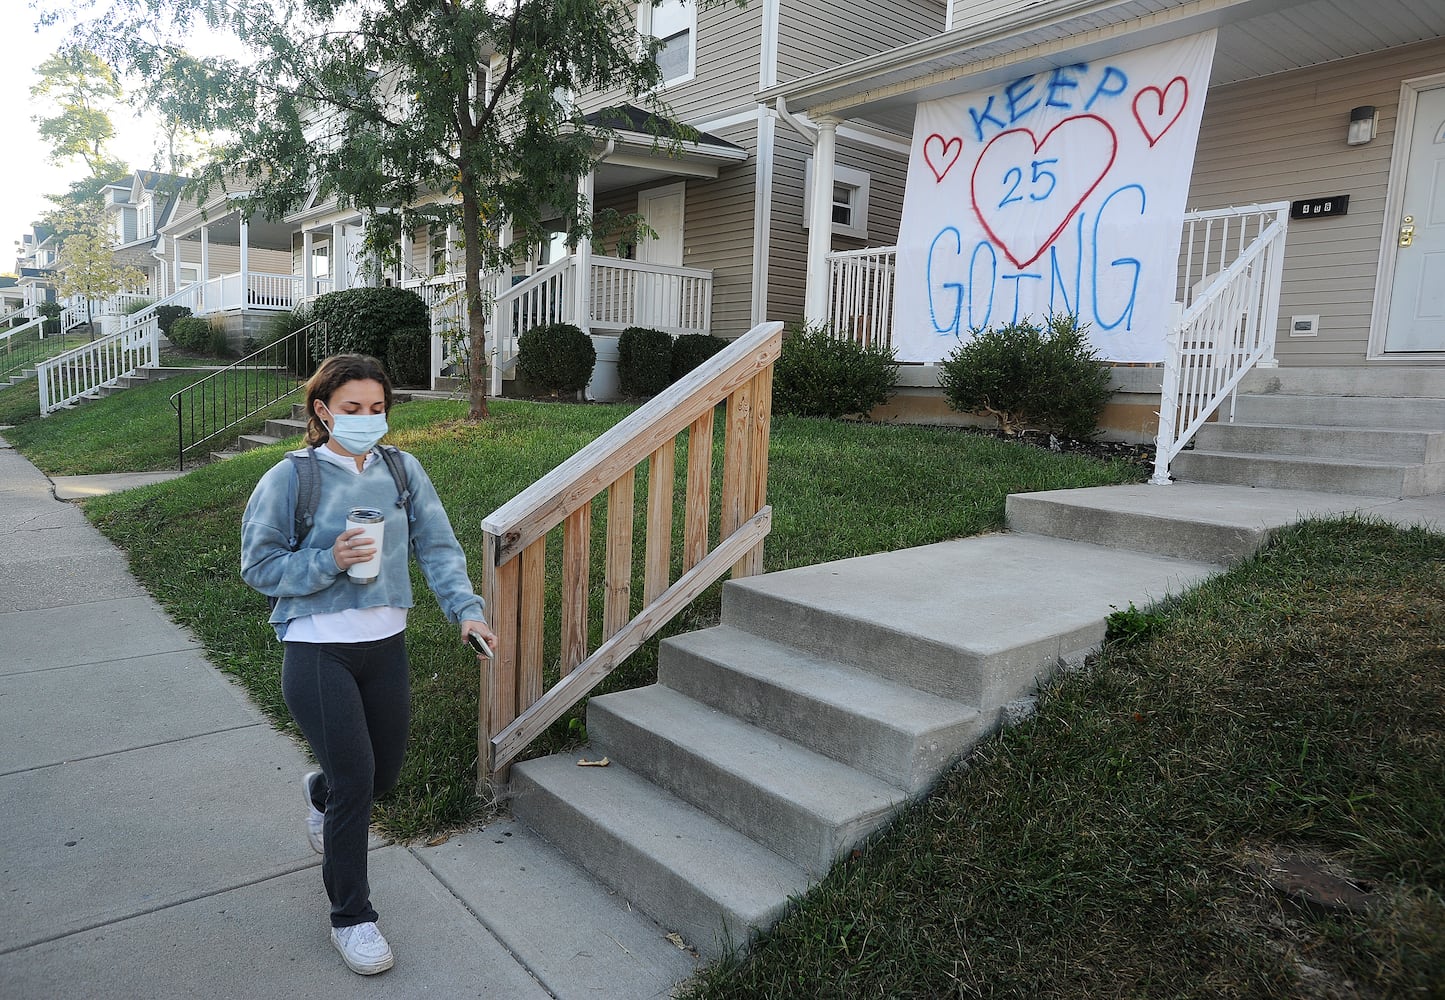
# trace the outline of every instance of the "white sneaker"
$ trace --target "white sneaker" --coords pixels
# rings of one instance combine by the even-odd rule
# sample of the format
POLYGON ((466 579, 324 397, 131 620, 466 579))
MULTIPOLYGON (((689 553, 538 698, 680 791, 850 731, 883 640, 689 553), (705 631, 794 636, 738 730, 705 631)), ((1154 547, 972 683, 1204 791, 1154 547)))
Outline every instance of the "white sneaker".
POLYGON ((306 823, 307 827, 307 834, 310 845, 317 854, 324 854, 324 812, 316 808, 313 803, 312 789, 315 780, 322 776, 320 771, 312 771, 303 776, 303 793, 308 811, 306 823))
POLYGON ((373 921, 331 930, 331 941, 341 955, 346 965, 354 972, 361 975, 373 975, 392 968, 394 961, 391 949, 373 921))

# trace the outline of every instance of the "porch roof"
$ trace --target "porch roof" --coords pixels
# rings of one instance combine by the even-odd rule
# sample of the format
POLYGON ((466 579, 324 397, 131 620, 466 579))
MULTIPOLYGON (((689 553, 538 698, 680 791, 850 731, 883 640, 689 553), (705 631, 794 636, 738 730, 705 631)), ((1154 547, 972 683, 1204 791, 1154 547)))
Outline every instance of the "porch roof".
POLYGON ((957 24, 952 30, 760 92, 760 100, 770 103, 781 99, 790 111, 866 120, 904 136, 912 131, 914 108, 921 102, 997 85, 1070 62, 1089 61, 1213 28, 1219 29, 1211 86, 1222 85, 1445 36, 1445 5, 1435 0, 1374 0, 1368 5, 1345 0, 1043 0, 1002 16, 957 24))
POLYGON ((698 133, 696 139, 679 139, 682 130, 676 122, 656 116, 634 105, 623 105, 605 112, 595 112, 584 119, 590 126, 610 131, 614 149, 596 166, 596 186, 599 191, 623 188, 667 177, 695 177, 715 179, 723 166, 745 161, 749 155, 745 148, 703 131, 698 133), (675 141, 679 142, 676 151, 664 145, 675 141))

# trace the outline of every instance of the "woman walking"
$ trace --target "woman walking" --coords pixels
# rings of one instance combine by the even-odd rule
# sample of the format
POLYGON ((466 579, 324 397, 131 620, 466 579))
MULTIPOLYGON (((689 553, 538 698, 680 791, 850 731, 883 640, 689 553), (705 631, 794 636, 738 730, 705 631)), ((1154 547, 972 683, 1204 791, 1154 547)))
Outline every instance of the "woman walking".
POLYGON ((242 577, 248 585, 275 600, 270 619, 284 647, 282 685, 285 701, 322 769, 304 775, 308 840, 323 857, 322 876, 331 904, 331 939, 349 969, 367 976, 393 967, 393 954, 377 925, 367 877, 367 845, 373 800, 393 787, 401 770, 410 722, 409 670, 404 638, 407 610, 413 604, 408 563, 413 552, 447 619, 458 624, 463 644, 471 632, 490 645, 497 640, 483 618, 483 600, 473 592, 463 553, 429 477, 411 454, 376 448, 385 433, 393 396, 389 378, 374 357, 341 354, 324 360, 306 385, 307 449, 290 454, 264 474, 248 502, 242 521, 242 577), (308 529, 297 513, 299 493, 316 504, 308 529))

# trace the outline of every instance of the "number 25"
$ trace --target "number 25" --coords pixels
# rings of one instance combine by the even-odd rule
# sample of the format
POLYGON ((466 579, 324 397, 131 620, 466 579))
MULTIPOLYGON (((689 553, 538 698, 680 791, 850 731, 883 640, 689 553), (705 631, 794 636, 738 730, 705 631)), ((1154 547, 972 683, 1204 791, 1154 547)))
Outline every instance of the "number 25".
MULTIPOLYGON (((1049 185, 1042 193, 1034 191, 1029 194, 1029 201, 1040 202, 1049 197, 1057 185, 1057 177, 1052 171, 1040 169, 1045 165, 1058 163, 1057 158, 1031 161, 1031 185, 1037 185, 1046 177, 1049 185)), ((1011 177, 1012 183, 1004 197, 999 203, 1000 208, 1012 202, 1019 202, 1023 200, 1023 195, 1016 193, 1023 181, 1023 172, 1018 166, 1008 169, 1004 177, 1004 184, 1008 185, 1011 177)))

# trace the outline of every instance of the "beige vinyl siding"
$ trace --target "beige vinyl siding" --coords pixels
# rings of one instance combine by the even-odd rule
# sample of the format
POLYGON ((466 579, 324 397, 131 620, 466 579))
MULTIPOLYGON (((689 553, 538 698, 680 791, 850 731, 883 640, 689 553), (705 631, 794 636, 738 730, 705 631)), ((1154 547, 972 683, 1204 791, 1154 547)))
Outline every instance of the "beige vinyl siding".
POLYGON ((1445 40, 1437 40, 1213 89, 1208 93, 1188 203, 1191 208, 1207 209, 1253 202, 1285 201, 1348 193, 1349 215, 1309 220, 1290 220, 1276 354, 1285 365, 1343 365, 1363 362, 1367 351, 1401 81, 1445 71, 1445 40), (1374 142, 1354 148, 1344 142, 1350 108, 1374 104, 1380 121, 1374 142), (1290 315, 1320 314, 1319 334, 1310 338, 1292 338, 1287 334, 1290 315))
MULTIPOLYGON (((714 4, 698 11, 694 78, 663 89, 660 96, 675 120, 692 123, 728 109, 738 108, 753 102, 758 87, 763 0, 754 0, 741 9, 731 2, 714 4)), ((578 105, 588 112, 621 103, 645 103, 619 89, 579 96, 578 105)))
POLYGON ((902 0, 866 4, 838 3, 831 0, 808 0, 801 2, 782 1, 779 23, 778 78, 783 81, 792 80, 939 33, 944 29, 946 10, 942 3, 902 0))

